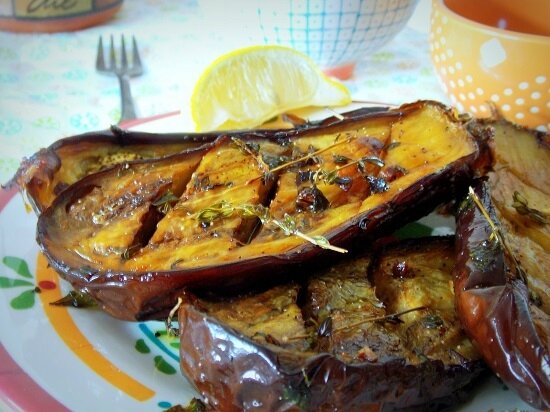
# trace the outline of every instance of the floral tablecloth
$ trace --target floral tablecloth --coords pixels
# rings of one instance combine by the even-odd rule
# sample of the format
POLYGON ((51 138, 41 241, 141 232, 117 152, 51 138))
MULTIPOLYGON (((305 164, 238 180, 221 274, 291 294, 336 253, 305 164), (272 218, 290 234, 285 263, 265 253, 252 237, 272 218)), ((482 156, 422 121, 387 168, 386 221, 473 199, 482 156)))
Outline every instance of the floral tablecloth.
MULTIPOLYGON (((102 25, 71 33, 39 34, 18 34, 0 31, 0 183, 5 183, 15 172, 22 158, 62 137, 98 129, 103 129, 118 121, 120 110, 119 86, 116 78, 101 75, 94 69, 98 38, 114 35, 116 41, 121 34, 136 36, 145 68, 145 75, 131 80, 133 95, 136 103, 138 116, 147 117, 177 110, 187 111, 191 91, 202 70, 215 58, 225 52, 254 42, 249 28, 227 22, 221 30, 219 25, 208 22, 197 1, 163 0, 127 0, 115 18, 102 25)), ((426 98, 448 102, 433 72, 429 56, 427 27, 416 28, 410 23, 395 39, 359 64, 352 79, 345 82, 355 99, 393 103, 398 103, 426 98)), ((426 27, 430 18, 423 16, 426 27)), ((419 4, 425 11, 425 0, 419 4)))

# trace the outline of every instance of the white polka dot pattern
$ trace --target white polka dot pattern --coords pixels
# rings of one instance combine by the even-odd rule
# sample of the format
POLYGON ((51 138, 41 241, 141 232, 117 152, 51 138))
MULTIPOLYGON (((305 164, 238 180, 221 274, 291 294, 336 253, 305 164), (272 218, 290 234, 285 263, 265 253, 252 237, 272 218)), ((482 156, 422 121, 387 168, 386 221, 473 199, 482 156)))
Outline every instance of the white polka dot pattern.
POLYGON ((431 23, 430 39, 430 50, 436 74, 453 104, 461 111, 468 111, 475 115, 486 116, 491 114, 490 105, 494 104, 510 120, 546 131, 550 129, 550 67, 546 64, 537 65, 538 59, 533 59, 534 52, 525 45, 519 43, 510 36, 500 36, 487 30, 479 30, 467 27, 464 21, 458 21, 452 16, 448 17, 439 0, 434 0, 431 23))

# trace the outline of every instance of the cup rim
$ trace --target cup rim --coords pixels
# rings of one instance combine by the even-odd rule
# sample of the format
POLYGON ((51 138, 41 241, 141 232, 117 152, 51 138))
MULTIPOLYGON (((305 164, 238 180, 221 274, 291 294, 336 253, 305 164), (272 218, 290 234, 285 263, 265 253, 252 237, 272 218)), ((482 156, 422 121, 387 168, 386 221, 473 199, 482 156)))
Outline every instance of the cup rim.
POLYGON ((456 20, 465 25, 472 25, 475 29, 505 38, 507 38, 515 40, 522 39, 537 43, 543 43, 550 44, 550 36, 541 35, 511 30, 503 29, 475 21, 467 18, 457 13, 451 9, 445 4, 445 0, 434 0, 434 5, 436 2, 440 9, 452 16, 456 20))

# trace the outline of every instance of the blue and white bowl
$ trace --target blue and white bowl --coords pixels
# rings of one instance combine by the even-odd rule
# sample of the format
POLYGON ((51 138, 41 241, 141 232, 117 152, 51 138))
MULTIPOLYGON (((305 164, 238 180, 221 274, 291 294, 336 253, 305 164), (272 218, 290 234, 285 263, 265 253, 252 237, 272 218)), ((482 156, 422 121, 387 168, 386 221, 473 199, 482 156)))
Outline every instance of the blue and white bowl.
POLYGON ((415 9, 418 0, 238 0, 229 3, 225 0, 197 0, 206 25, 219 28, 220 45, 227 49, 214 51, 225 53, 237 48, 260 44, 275 44, 292 47, 310 56, 315 63, 328 74, 344 79, 350 77, 356 64, 389 41, 404 27, 415 9))
POLYGON ((292 47, 308 55, 323 69, 330 74, 343 79, 350 77, 356 63, 392 39, 406 24, 414 10, 418 0, 278 0, 256 2, 258 20, 265 44, 279 44, 292 47))

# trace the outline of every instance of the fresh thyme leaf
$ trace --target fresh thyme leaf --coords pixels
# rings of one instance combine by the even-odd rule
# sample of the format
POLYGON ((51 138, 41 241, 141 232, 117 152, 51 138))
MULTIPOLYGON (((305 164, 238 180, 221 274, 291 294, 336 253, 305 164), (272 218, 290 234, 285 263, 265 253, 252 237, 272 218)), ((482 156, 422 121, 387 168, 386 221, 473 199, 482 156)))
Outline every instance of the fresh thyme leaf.
POLYGON ((352 178, 348 176, 347 176, 342 177, 338 176, 334 179, 333 183, 339 186, 340 189, 346 192, 350 189, 353 182, 352 178))
POLYGON ((386 145, 385 145, 384 149, 387 151, 388 151, 399 146, 402 143, 398 141, 393 141, 395 142, 391 142, 386 145))
POLYGON ((294 218, 290 215, 286 213, 285 212, 282 223, 276 220, 272 220, 276 225, 280 227, 287 236, 293 234, 295 234, 297 230, 296 227, 296 222, 294 218))
POLYGON ((333 161, 338 165, 344 165, 352 161, 351 160, 351 159, 345 156, 337 154, 333 154, 333 161))
POLYGON ((321 163, 320 159, 317 155, 319 151, 320 150, 316 148, 312 145, 308 145, 308 155, 309 155, 305 160, 304 158, 305 165, 315 165, 321 163))
POLYGON ((380 158, 376 156, 366 156, 362 158, 361 157, 360 161, 366 164, 367 163, 373 164, 379 167, 383 167, 385 164, 385 162, 380 158))
POLYGON ((339 140, 340 135, 339 134, 334 143, 326 147, 319 149, 315 149, 311 144, 308 148, 308 152, 306 155, 295 146, 293 148, 290 160, 282 156, 280 160, 285 162, 273 167, 268 167, 268 164, 262 159, 260 159, 260 163, 264 164, 263 172, 260 176, 256 177, 251 180, 260 179, 267 181, 274 176, 274 173, 282 170, 291 168, 296 166, 313 165, 319 164, 322 160, 317 156, 340 145, 351 142, 352 140, 357 138, 357 136, 347 136, 345 140, 339 140))
POLYGON ((140 249, 141 245, 139 244, 133 244, 125 249, 121 255, 121 257, 123 260, 127 260, 129 259, 140 249))
POLYGON ((244 153, 246 154, 250 154, 256 157, 259 153, 260 147, 258 143, 254 142, 244 142, 243 140, 233 137, 231 139, 234 144, 244 153))
POLYGON ((154 206, 160 206, 166 203, 174 202, 179 200, 179 198, 172 193, 170 189, 161 196, 157 199, 152 202, 153 207, 154 206))
POLYGON ((156 207, 158 211, 166 215, 173 205, 175 203, 180 199, 173 194, 171 190, 168 190, 158 198, 152 202, 152 205, 156 207))
POLYGON ((517 191, 514 190, 512 207, 514 207, 519 214, 527 216, 532 220, 538 224, 545 225, 549 223, 548 217, 545 213, 536 209, 529 207, 527 199, 517 191))
POLYGON ((291 215, 285 214, 282 220, 275 219, 271 215, 268 208, 262 205, 258 205, 244 204, 235 206, 226 201, 222 201, 212 206, 204 209, 197 213, 197 218, 201 224, 210 224, 215 220, 229 217, 236 213, 240 214, 243 217, 255 217, 259 218, 263 225, 272 225, 282 230, 285 235, 295 235, 309 242, 322 248, 336 251, 340 253, 347 253, 345 249, 331 245, 326 238, 319 236, 311 237, 299 231, 295 220, 291 215))
POLYGON ((213 185, 210 184, 210 179, 208 175, 204 176, 195 175, 193 178, 193 186, 194 190, 199 191, 207 191, 213 188, 213 185))
POLYGON ((425 328, 430 329, 436 329, 444 325, 444 321, 437 315, 432 314, 428 314, 427 316, 422 319, 422 324, 425 328))
POLYGON ((233 206, 228 202, 223 200, 209 207, 204 209, 199 212, 197 218, 201 223, 205 223, 210 224, 215 220, 228 217, 232 215, 234 211, 233 206))
POLYGON ((322 179, 325 183, 330 184, 334 184, 335 181, 338 177, 338 170, 332 170, 332 171, 319 174, 318 176, 322 176, 322 179))
POLYGON ((286 156, 282 156, 274 155, 266 153, 262 153, 262 158, 263 162, 267 165, 270 170, 282 165, 286 163, 291 160, 290 157, 286 156))
POLYGON ((62 306, 71 306, 77 308, 88 308, 97 306, 97 302, 88 294, 84 292, 80 291, 73 290, 66 295, 62 298, 56 301, 50 303, 51 305, 62 306))
POLYGON ((236 144, 243 153, 251 155, 256 161, 259 168, 265 173, 269 173, 270 169, 264 161, 262 156, 260 153, 260 146, 255 142, 245 142, 238 138, 232 137, 231 139, 234 144, 236 144))

